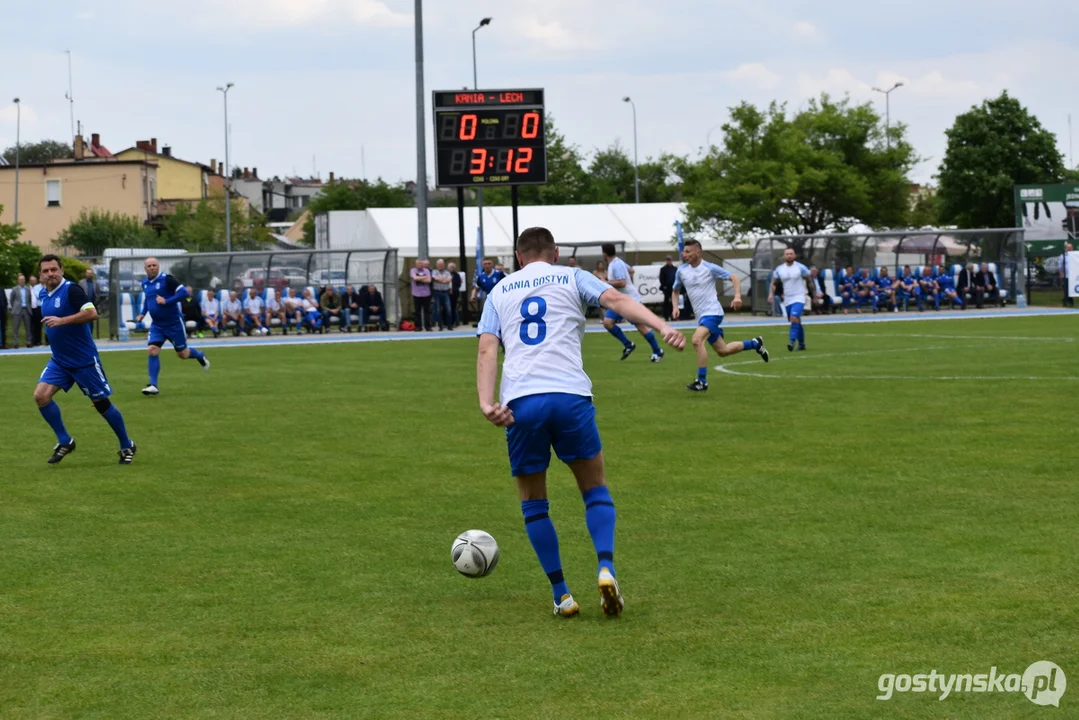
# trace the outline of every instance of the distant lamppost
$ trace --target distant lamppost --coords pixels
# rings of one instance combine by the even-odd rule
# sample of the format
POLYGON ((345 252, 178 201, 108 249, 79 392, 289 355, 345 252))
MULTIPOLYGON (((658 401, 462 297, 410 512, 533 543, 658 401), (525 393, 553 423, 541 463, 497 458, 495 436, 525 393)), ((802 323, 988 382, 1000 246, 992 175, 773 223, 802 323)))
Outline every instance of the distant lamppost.
MULTIPOLYGON (((490 24, 492 18, 486 17, 481 19, 478 25, 472 32, 473 71, 474 79, 473 89, 478 91, 478 81, 476 51, 476 33, 482 28, 490 24)), ((484 244, 485 238, 483 212, 483 192, 482 188, 477 188, 476 193, 477 206, 479 221, 479 233, 481 245, 484 244)))
POLYGON ((893 86, 886 90, 875 87, 871 90, 884 94, 886 98, 886 141, 888 150, 890 150, 890 94, 898 88, 904 86, 903 81, 897 81, 893 86))
POLYGON ((635 104, 629 96, 625 96, 622 101, 630 104, 632 109, 633 121, 634 151, 635 190, 635 202, 639 204, 639 172, 637 146, 637 124, 635 104))
POLYGON ((231 239, 231 173, 229 167, 229 130, 228 121, 227 98, 228 92, 235 84, 229 81, 224 87, 217 87, 217 90, 223 93, 224 101, 225 154, 226 195, 225 202, 226 226, 226 252, 232 252, 231 239))
POLYGON ((15 103, 17 111, 15 163, 14 210, 14 224, 17 226, 19 222, 19 183, 20 161, 21 107, 20 98, 16 97, 13 101, 15 103))

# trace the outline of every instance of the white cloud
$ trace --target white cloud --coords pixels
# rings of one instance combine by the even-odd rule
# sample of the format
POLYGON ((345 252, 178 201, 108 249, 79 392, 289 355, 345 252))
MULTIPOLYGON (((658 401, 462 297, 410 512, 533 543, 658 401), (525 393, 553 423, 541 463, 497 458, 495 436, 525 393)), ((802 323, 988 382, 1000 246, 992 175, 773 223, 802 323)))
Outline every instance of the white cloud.
MULTIPOLYGON (((13 102, 0 108, 0 124, 10 125, 13 129, 18 121, 18 110, 13 102)), ((33 107, 29 106, 24 102, 21 103, 21 123, 23 130, 33 126, 37 123, 38 117, 33 107)))
POLYGON ((364 27, 398 27, 412 25, 412 15, 393 11, 381 0, 230 0, 223 2, 216 0, 199 0, 196 16, 201 25, 216 27, 223 25, 250 30, 270 30, 318 27, 335 31, 341 24, 364 27))
POLYGON ((795 23, 793 27, 794 34, 803 38, 816 38, 818 35, 818 29, 813 23, 803 20, 795 23))
POLYGON ((534 41, 539 44, 532 50, 537 51, 549 50, 561 52, 598 49, 603 43, 600 38, 583 33, 571 32, 558 20, 544 21, 534 18, 526 18, 520 20, 516 23, 520 32, 529 40, 534 41))
POLYGON ((724 78, 733 82, 743 83, 755 88, 764 89, 772 89, 779 85, 781 77, 760 63, 744 63, 734 70, 723 73, 724 78))

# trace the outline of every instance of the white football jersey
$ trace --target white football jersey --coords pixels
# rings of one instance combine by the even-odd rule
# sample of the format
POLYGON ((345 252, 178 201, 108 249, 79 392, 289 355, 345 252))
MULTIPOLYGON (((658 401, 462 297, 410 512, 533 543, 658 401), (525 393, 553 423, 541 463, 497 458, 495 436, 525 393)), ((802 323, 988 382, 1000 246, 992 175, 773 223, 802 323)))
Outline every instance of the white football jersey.
POLYGON ((630 266, 621 259, 616 257, 609 262, 607 274, 609 281, 625 280, 625 286, 620 288, 615 288, 620 292, 639 302, 641 301, 641 297, 633 282, 631 277, 630 266))
POLYGON ((807 290, 805 279, 810 277, 810 272, 806 266, 799 262, 788 265, 784 262, 773 273, 773 278, 781 281, 783 289, 783 304, 785 308, 795 303, 807 304, 807 290))
POLYGON ((581 345, 585 329, 585 305, 598 305, 600 295, 611 288, 588 272, 538 261, 529 264, 500 281, 487 296, 477 334, 489 333, 500 338, 505 349, 499 401, 504 405, 520 397, 544 393, 564 393, 592 397, 592 383, 583 368, 581 345))
POLYGON ((708 316, 724 316, 724 311, 718 296, 715 282, 717 279, 726 280, 731 277, 730 273, 718 265, 703 260, 695 267, 688 264, 681 265, 676 272, 674 288, 680 290, 684 289, 698 318, 708 316))

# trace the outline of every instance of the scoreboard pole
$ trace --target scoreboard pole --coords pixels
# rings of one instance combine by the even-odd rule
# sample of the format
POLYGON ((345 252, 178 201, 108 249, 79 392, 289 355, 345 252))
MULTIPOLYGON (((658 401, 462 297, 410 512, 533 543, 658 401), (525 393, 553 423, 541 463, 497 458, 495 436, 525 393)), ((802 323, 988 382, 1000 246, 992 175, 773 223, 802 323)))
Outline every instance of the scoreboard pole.
POLYGON ((467 280, 470 276, 468 272, 465 238, 465 217, 464 212, 465 208, 464 187, 458 186, 456 190, 458 215, 459 237, 459 267, 465 279, 462 283, 461 292, 458 301, 460 305, 461 324, 468 325, 470 321, 470 316, 467 298, 470 285, 467 280))
POLYGON ((520 270, 520 265, 516 254, 517 246, 517 240, 519 235, 518 226, 518 185, 511 185, 511 192, 512 221, 513 241, 513 266, 515 271, 520 270))

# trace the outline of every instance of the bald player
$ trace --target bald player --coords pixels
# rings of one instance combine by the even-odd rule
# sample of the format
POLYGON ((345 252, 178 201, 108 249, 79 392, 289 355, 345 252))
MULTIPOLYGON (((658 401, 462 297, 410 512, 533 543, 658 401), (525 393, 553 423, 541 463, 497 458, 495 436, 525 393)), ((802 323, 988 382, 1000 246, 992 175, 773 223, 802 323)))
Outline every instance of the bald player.
POLYGON ((152 320, 148 335, 148 359, 149 383, 141 392, 147 396, 159 395, 158 380, 160 369, 160 352, 165 342, 170 342, 180 359, 194 359, 208 372, 210 363, 203 353, 187 345, 186 331, 179 302, 188 296, 186 289, 172 276, 161 272, 159 261, 152 257, 145 260, 146 279, 142 280, 143 296, 143 307, 135 322, 141 322, 148 312, 152 320))

